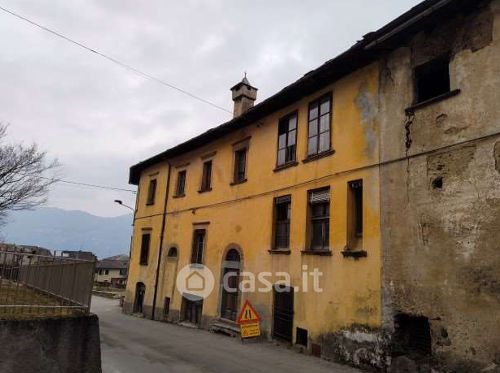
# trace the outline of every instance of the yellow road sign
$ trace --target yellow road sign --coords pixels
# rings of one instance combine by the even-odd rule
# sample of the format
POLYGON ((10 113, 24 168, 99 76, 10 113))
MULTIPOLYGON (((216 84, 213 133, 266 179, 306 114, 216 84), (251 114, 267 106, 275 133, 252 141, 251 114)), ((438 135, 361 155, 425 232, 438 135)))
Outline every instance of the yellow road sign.
POLYGON ((251 322, 253 323, 240 324, 240 330, 241 338, 249 338, 256 337, 260 336, 260 323, 258 322, 251 322))

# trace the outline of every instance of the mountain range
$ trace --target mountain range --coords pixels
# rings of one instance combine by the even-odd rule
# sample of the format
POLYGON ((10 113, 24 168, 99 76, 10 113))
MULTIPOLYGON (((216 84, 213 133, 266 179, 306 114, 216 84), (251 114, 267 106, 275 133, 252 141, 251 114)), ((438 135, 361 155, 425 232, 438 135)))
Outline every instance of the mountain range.
POLYGON ((75 210, 66 210, 49 207, 44 207, 29 211, 18 211, 10 213, 6 220, 6 224, 0 227, 0 235, 4 242, 25 245, 33 245, 42 247, 52 250, 79 250, 92 251, 98 258, 102 258, 120 254, 129 254, 130 240, 132 232, 132 214, 115 217, 102 217, 93 215, 83 211, 75 210))

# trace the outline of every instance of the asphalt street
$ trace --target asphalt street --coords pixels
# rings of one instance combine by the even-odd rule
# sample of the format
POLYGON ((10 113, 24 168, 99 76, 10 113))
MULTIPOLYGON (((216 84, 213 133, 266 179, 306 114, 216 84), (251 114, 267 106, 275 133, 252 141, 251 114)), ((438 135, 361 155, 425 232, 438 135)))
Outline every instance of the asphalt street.
POLYGON ((345 366, 339 365, 306 355, 269 342, 255 343, 243 343, 238 339, 201 330, 139 318, 122 314, 117 301, 94 296, 92 300, 92 311, 99 316, 100 325, 103 373, 113 373, 194 372, 246 372, 253 373, 264 372, 351 373, 361 371, 345 366))

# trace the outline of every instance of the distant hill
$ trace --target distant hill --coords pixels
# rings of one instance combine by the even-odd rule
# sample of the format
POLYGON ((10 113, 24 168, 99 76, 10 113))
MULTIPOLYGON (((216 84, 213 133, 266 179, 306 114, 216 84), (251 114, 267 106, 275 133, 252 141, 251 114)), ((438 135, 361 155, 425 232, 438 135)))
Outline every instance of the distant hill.
POLYGON ((94 252, 99 259, 120 254, 129 254, 130 240, 132 229, 132 215, 125 215, 111 218, 95 216, 85 212, 76 210, 70 211, 57 208, 40 208, 32 211, 26 211, 14 212, 9 215, 6 225, 0 227, 0 235, 5 242, 26 245, 35 245, 54 250, 86 250, 94 252))

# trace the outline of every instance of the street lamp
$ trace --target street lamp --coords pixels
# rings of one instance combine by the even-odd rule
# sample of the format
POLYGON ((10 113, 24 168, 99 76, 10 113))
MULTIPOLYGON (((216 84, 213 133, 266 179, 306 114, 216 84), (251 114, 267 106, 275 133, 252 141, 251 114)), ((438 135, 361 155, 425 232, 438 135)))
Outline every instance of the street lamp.
POLYGON ((135 209, 125 204, 124 204, 122 200, 114 200, 114 202, 133 211, 135 211, 135 209))

